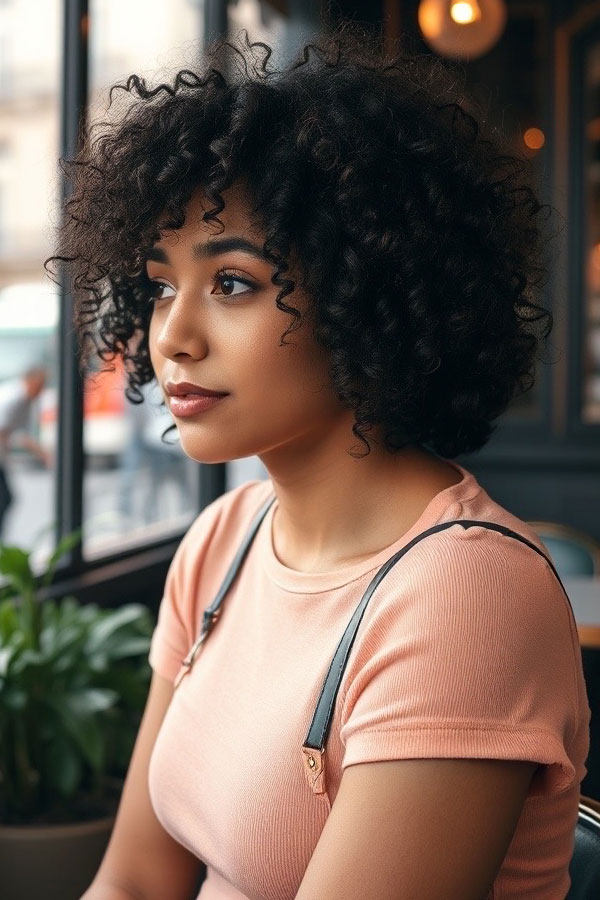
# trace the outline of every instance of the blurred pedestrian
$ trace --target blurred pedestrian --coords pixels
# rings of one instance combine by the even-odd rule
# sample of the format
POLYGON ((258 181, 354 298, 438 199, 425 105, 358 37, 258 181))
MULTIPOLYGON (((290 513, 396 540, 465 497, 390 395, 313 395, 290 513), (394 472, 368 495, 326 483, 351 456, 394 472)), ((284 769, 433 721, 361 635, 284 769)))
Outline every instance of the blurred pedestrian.
POLYGON ((0 383, 0 541, 3 537, 4 517, 14 498, 7 475, 7 463, 11 447, 19 445, 28 450, 43 462, 49 468, 51 464, 51 456, 38 442, 34 437, 25 431, 28 424, 32 401, 39 395, 45 385, 47 371, 42 367, 34 366, 21 375, 0 383), (18 435, 18 441, 13 440, 14 435, 18 435))

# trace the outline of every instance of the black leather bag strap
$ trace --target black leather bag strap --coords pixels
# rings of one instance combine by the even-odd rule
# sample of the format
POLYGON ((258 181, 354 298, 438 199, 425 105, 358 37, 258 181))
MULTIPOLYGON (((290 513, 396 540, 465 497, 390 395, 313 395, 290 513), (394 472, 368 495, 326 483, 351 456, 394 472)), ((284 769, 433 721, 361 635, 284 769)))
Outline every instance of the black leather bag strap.
POLYGON ((245 537, 234 558, 214 600, 205 610, 203 614, 203 622, 200 634, 183 661, 174 683, 175 689, 193 664, 194 659, 198 651, 210 632, 215 622, 219 617, 222 603, 240 569, 252 542, 266 514, 276 498, 274 494, 263 504, 255 516, 245 537))
MULTIPOLYGON (((383 564, 373 578, 358 605, 338 645, 326 675, 307 736, 302 747, 307 780, 314 793, 325 792, 324 751, 333 716, 334 706, 348 658, 361 621, 369 601, 375 590, 392 567, 419 541, 431 535, 457 524, 465 528, 480 526, 493 530, 518 540, 530 547, 546 560, 563 589, 576 627, 574 615, 568 595, 551 559, 533 543, 522 535, 503 525, 480 520, 458 519, 438 524, 420 533, 383 564)), ((206 639, 219 615, 223 601, 239 571, 255 536, 263 520, 276 497, 272 496, 263 504, 253 519, 249 529, 230 566, 223 582, 214 600, 204 611, 201 633, 184 660, 175 680, 176 688, 191 667, 198 651, 206 639)))

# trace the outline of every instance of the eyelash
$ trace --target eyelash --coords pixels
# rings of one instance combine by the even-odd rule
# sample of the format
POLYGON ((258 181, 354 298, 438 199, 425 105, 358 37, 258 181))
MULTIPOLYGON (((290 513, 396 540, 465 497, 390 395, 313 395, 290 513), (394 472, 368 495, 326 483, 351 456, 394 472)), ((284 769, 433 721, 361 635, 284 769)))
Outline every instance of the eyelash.
MULTIPOLYGON (((222 280, 228 279, 241 282, 254 291, 257 285, 247 279, 237 274, 235 270, 228 269, 224 267, 213 274, 211 281, 213 288, 222 280)), ((161 287, 170 287, 170 285, 158 280, 149 280, 153 289, 161 287)), ((241 293, 230 295, 223 295, 227 300, 245 296, 250 292, 245 291, 241 293)), ((154 303, 161 299, 155 296, 152 290, 149 296, 149 300, 154 303)))

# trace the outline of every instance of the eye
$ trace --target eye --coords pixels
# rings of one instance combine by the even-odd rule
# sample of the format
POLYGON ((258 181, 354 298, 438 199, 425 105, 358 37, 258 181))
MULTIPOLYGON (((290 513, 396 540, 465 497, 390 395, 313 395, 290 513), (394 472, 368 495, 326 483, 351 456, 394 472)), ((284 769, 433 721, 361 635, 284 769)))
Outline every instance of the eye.
POLYGON ((166 298, 160 296, 160 291, 165 288, 169 288, 174 291, 174 289, 169 284, 159 281, 154 280, 150 280, 151 289, 148 296, 150 301, 154 301, 166 298))
POLYGON ((233 282, 237 282, 247 286, 251 290, 241 291, 236 294, 235 293, 219 292, 212 291, 211 293, 216 293, 226 297, 238 296, 242 294, 244 295, 253 291, 256 286, 249 280, 240 276, 234 271, 222 268, 220 269, 213 275, 212 280, 213 285, 219 284, 219 283, 224 285, 233 282))

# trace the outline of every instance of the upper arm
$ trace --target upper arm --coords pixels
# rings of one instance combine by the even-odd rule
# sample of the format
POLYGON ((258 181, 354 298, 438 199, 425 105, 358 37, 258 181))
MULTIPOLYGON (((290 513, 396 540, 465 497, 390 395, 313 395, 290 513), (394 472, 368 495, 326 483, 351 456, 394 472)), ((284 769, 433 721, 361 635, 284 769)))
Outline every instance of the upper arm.
POLYGON ((148 770, 150 758, 157 735, 173 694, 173 684, 165 678, 153 672, 146 705, 132 754, 114 826, 107 849, 94 880, 94 884, 105 882, 120 886, 135 896, 159 900, 187 900, 196 896, 197 886, 204 863, 191 853, 166 832, 156 817, 150 799, 148 787, 148 770))
POLYGON ((365 900, 467 900, 485 900, 504 858, 518 821, 537 762, 491 759, 400 759, 357 764, 345 769, 330 813, 296 896, 296 900, 365 900))

